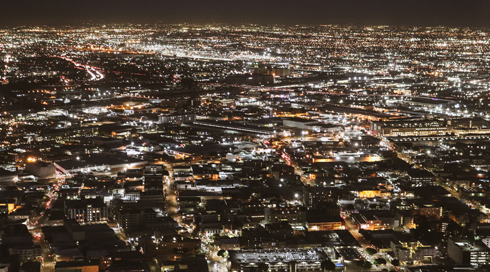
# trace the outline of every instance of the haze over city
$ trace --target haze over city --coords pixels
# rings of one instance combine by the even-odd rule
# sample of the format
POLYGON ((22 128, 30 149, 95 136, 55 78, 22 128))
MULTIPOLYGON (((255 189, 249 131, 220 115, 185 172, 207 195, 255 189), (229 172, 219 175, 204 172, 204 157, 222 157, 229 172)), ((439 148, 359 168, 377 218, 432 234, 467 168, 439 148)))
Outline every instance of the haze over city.
POLYGON ((490 9, 490 2, 483 0, 434 0, 428 1, 420 0, 402 1, 380 0, 346 0, 342 1, 322 0, 308 0, 304 1, 278 0, 258 1, 260 0, 240 1, 212 0, 208 1, 191 0, 181 1, 149 0, 91 0, 79 1, 47 0, 43 1, 33 0, 3 1, 0 24, 12 26, 31 24, 41 25, 48 24, 118 23, 227 23, 240 24, 244 23, 269 24, 341 24, 374 25, 443 26, 474 27, 489 27, 490 23, 488 16, 490 9))

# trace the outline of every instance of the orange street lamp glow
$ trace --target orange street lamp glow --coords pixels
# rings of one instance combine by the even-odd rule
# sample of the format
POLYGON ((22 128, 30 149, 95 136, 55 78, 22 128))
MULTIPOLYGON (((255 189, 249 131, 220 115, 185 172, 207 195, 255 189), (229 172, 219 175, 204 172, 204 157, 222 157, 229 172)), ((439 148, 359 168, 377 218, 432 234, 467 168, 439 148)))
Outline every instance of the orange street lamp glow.
POLYGON ((35 162, 37 161, 37 159, 33 157, 29 157, 27 160, 27 162, 32 162, 30 163, 35 162))

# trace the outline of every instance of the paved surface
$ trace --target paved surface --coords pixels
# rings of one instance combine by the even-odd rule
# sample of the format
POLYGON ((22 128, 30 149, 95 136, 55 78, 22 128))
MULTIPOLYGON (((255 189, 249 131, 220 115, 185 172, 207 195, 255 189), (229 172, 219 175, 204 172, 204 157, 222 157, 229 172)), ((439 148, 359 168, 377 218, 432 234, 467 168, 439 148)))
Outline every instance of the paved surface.
POLYGON ((42 228, 44 224, 47 219, 47 214, 48 210, 56 199, 56 195, 55 194, 61 186, 65 181, 65 176, 58 176, 54 185, 58 185, 45 194, 50 198, 45 201, 41 202, 36 212, 29 217, 28 224, 29 231, 33 236, 33 241, 41 246, 42 259, 42 263, 41 272, 54 272, 55 268, 55 257, 52 253, 49 245, 44 239, 42 232, 42 228))

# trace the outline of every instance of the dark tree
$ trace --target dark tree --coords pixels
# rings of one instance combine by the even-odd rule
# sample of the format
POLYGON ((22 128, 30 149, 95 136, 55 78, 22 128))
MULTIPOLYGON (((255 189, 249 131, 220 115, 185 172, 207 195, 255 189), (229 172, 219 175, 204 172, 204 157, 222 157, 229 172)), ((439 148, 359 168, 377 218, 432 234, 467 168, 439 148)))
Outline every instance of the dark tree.
POLYGON ((324 271, 325 270, 329 271, 331 270, 335 270, 336 266, 335 265, 332 261, 328 260, 326 260, 321 263, 321 266, 324 271))
POLYGON ((370 269, 372 266, 371 262, 367 261, 364 261, 362 265, 362 268, 366 269, 370 269))
POLYGON ((258 263, 258 268, 259 268, 261 272, 268 272, 269 270, 269 265, 265 263, 260 263, 259 265, 258 263))
POLYGON ((234 229, 235 229, 239 230, 243 228, 243 223, 239 220, 234 220, 232 224, 233 228, 234 229))
POLYGON ((217 256, 221 257, 225 257, 227 253, 226 250, 222 250, 224 249, 220 250, 217 252, 217 256))
POLYGON ((365 252, 370 255, 373 255, 377 253, 377 250, 373 248, 366 248, 365 252))
POLYGON ((357 266, 362 268, 365 269, 370 269, 372 265, 371 262, 363 260, 359 261, 356 264, 357 266))
POLYGON ((181 85, 184 89, 185 88, 189 89, 197 87, 197 83, 194 79, 190 78, 183 78, 181 81, 181 85))

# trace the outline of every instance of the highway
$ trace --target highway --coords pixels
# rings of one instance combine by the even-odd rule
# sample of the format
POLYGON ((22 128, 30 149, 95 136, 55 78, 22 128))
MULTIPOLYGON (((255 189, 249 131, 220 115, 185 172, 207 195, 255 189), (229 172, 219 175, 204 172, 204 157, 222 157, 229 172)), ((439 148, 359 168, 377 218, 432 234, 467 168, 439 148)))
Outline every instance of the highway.
POLYGON ((89 80, 90 81, 97 81, 101 80, 105 78, 105 75, 103 74, 97 69, 100 69, 89 65, 86 65, 76 62, 73 60, 69 58, 61 56, 51 56, 53 57, 60 58, 66 60, 76 66, 74 67, 84 68, 86 71, 91 77, 89 80))

